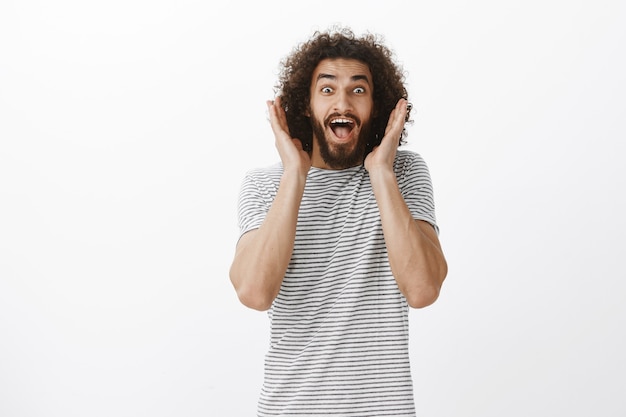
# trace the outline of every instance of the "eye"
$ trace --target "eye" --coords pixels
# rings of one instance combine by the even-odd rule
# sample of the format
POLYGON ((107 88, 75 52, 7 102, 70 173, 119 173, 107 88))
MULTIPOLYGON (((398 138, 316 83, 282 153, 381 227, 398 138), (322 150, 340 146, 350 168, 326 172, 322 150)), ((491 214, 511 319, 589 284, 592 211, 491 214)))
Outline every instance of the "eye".
POLYGON ((333 89, 330 87, 322 87, 321 92, 325 94, 328 94, 333 92, 333 89))
POLYGON ((356 87, 353 91, 354 93, 359 94, 363 94, 365 93, 365 89, 362 87, 356 87))

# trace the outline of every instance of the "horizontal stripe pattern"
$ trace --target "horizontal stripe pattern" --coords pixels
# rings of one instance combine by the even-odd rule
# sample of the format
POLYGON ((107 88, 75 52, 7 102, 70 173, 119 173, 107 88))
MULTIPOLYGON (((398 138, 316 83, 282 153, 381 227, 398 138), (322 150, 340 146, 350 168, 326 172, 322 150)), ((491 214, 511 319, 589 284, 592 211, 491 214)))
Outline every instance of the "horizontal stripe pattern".
MULTIPOLYGON (((338 171, 310 168, 299 214, 293 254, 279 293, 268 313, 271 325, 270 346, 265 359, 265 375, 258 406, 258 416, 414 416, 413 390, 408 352, 408 305, 399 290, 390 269, 378 210, 367 171, 361 166, 338 171)), ((432 188, 427 166, 419 155, 411 151, 399 150, 395 162, 396 175, 401 192, 413 216, 431 223, 436 228, 432 188)), ((282 172, 280 163, 271 167, 250 171, 243 180, 239 202, 239 221, 242 234, 260 226, 277 192, 282 172)))

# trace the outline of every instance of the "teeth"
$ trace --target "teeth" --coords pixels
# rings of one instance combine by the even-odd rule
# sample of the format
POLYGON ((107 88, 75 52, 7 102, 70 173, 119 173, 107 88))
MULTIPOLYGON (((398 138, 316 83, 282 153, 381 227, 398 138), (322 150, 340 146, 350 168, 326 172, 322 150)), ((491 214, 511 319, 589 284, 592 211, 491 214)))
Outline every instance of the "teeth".
POLYGON ((330 122, 334 124, 336 123, 347 124, 351 124, 352 122, 351 120, 347 119, 335 119, 330 122))

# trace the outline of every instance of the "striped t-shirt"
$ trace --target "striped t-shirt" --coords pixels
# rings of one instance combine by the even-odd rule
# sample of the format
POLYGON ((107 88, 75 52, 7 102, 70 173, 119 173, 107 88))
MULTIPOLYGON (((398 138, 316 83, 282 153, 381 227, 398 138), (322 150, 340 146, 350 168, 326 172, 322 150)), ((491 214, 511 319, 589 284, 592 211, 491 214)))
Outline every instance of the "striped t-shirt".
MULTIPOLYGON (((266 356, 264 381, 258 404, 258 416, 415 416, 415 411, 408 350, 408 304, 398 288, 390 269, 379 212, 367 172, 363 166, 340 170, 310 168, 299 212, 294 250, 280 290, 268 313, 271 325, 270 346, 266 356)), ((394 166, 400 190, 414 218, 428 221, 436 228, 432 187, 428 169, 423 159, 412 151, 398 150, 394 166)), ((267 168, 251 170, 244 178, 239 201, 239 220, 241 235, 260 226, 276 195, 282 173, 282 166, 278 164, 267 168)))

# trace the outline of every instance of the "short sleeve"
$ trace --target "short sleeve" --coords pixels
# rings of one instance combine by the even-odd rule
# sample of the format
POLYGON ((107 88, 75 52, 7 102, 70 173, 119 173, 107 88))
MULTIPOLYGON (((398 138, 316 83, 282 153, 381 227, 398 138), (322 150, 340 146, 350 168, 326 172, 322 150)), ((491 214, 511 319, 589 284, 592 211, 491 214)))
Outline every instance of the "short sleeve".
POLYGON ((246 174, 241 184, 238 201, 238 223, 240 231, 239 237, 249 231, 258 228, 263 222, 276 196, 278 184, 274 182, 270 176, 265 175, 261 172, 257 171, 251 171, 246 174))
POLYGON ((439 234, 439 230, 436 220, 433 188, 429 170, 427 165, 423 158, 418 154, 410 151, 402 151, 396 162, 396 173, 398 180, 398 184, 404 199, 414 219, 426 221, 432 225, 439 234))

